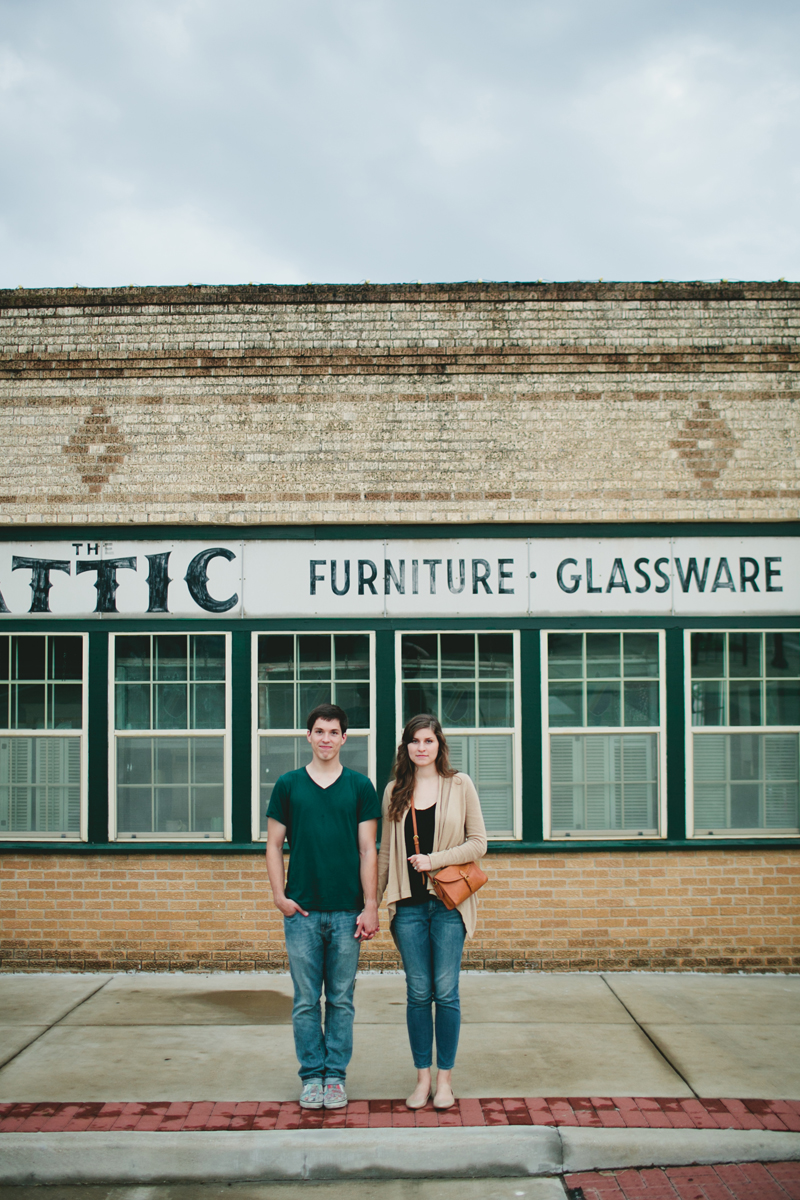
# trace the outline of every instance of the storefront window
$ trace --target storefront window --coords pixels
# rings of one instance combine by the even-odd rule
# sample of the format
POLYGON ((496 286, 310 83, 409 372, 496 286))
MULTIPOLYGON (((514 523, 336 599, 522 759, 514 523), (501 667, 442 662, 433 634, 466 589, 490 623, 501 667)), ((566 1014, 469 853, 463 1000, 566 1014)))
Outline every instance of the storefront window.
POLYGON ((517 798, 519 794, 517 696, 517 635, 511 632, 461 633, 402 633, 400 636, 400 678, 402 723, 422 712, 437 716, 447 737, 452 766, 470 775, 478 789, 488 833, 493 838, 518 836, 517 798))
POLYGON ((373 694, 373 635, 368 633, 255 634, 256 702, 256 770, 259 783, 253 833, 254 838, 266 837, 266 811, 274 785, 280 775, 305 765, 311 758, 306 735, 306 717, 318 704, 333 703, 346 710, 349 722, 347 737, 340 754, 342 764, 374 779, 373 694))
POLYGON ((552 632, 544 635, 545 686, 547 734, 547 791, 549 800, 546 816, 552 837, 616 835, 659 835, 663 745, 662 636, 659 632, 602 632, 552 632))
POLYGON ((85 638, 80 635, 0 635, 0 836, 81 837, 85 729, 83 688, 85 638))
POLYGON ((114 701, 115 723, 116 837, 223 838, 226 834, 226 773, 228 636, 220 634, 170 634, 117 635, 114 639, 114 701))
POLYGON ((751 834, 755 832, 797 833, 800 828, 799 744, 800 728, 800 635, 796 632, 693 632, 689 637, 689 682, 692 726, 691 745, 694 832, 697 837, 732 832, 751 834))

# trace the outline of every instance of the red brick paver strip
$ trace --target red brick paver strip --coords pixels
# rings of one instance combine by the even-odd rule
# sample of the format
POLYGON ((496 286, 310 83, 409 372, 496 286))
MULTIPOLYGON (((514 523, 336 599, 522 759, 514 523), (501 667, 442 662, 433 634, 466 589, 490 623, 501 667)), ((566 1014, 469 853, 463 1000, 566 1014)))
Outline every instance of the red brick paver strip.
POLYGON ((564 1179, 567 1188, 585 1200, 797 1200, 800 1196, 800 1162, 787 1162, 768 1164, 748 1164, 619 1171, 615 1172, 598 1171, 569 1175, 564 1179))
POLYGON ((296 1101, 199 1102, 9 1103, 0 1104, 0 1132, 109 1131, 206 1131, 326 1128, 392 1128, 519 1125, 579 1126, 599 1128, 767 1129, 777 1131, 800 1131, 800 1103, 787 1100, 687 1099, 616 1097, 587 1097, 555 1098, 506 1098, 461 1099, 451 1109, 437 1112, 430 1101, 422 1110, 410 1111, 402 1100, 351 1101, 344 1110, 302 1110, 296 1101))

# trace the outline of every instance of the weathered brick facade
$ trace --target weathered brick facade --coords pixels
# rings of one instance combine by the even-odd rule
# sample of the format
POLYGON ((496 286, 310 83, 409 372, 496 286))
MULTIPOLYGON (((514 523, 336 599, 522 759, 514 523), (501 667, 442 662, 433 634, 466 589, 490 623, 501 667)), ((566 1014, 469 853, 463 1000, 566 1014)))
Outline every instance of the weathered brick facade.
MULTIPOLYGON (((0 521, 19 539, 25 526, 248 525, 511 522, 782 521, 800 518, 800 353, 800 284, 607 284, 138 289, 0 292, 0 521)), ((765 847, 493 854, 477 939, 469 947, 465 965, 478 968, 800 970, 797 936, 797 849, 765 847)), ((283 969, 284 959, 279 915, 270 905, 262 856, 254 853, 31 853, 7 847, 0 859, 2 965, 9 970, 172 968, 283 969)), ((386 934, 363 955, 365 966, 396 966, 392 943, 386 934)))

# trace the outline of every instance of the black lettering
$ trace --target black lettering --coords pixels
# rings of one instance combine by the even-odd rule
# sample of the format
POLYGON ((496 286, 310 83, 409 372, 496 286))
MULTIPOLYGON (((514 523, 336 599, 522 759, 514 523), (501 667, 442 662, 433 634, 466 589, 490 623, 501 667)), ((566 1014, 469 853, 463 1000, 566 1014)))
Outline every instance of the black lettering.
POLYGON ((429 566, 429 586, 430 594, 436 594, 436 566, 441 564, 443 560, 423 560, 423 565, 429 566))
POLYGON ((350 583, 350 560, 344 560, 344 583, 341 589, 338 586, 337 569, 337 560, 331 560, 331 587, 334 594, 339 595, 345 595, 349 591, 350 583))
POLYGON ((419 588, 419 567, 418 560, 412 560, 412 594, 417 595, 419 588))
POLYGON ((358 560, 358 594, 363 595, 367 587, 372 594, 377 595, 377 589, 374 582, 377 577, 377 566, 370 560, 358 560), (371 568, 371 572, 368 574, 366 568, 371 568))
POLYGON ((513 571, 503 569, 509 564, 513 564, 514 559, 500 559, 498 562, 498 594, 514 594, 515 588, 507 588, 503 586, 505 580, 513 578, 513 571))
POLYGON ((765 557, 765 563, 766 585, 766 592, 782 592, 784 587, 772 587, 772 579, 781 575, 781 568, 773 568, 772 564, 782 562, 782 557, 765 557))
POLYGON ((168 563, 171 552, 164 552, 145 556, 150 565, 147 582, 149 589, 149 597, 148 612, 168 612, 168 585, 172 581, 168 574, 168 563))
POLYGON ((449 559, 447 565, 447 575, 448 587, 451 593, 455 594, 459 594, 464 591, 465 585, 465 560, 459 560, 459 587, 454 586, 453 575, 453 560, 449 559))
POLYGON ((622 560, 619 558, 615 558, 612 568, 611 574, 606 589, 606 594, 615 588, 622 588, 626 593, 630 593, 630 589, 622 560))
POLYGON ((710 558, 705 558, 701 576, 695 556, 691 557, 688 562, 686 574, 684 577, 683 567, 680 560, 676 558, 675 563, 681 587, 684 593, 688 592, 691 585, 692 578, 694 578, 699 592, 704 592, 707 580, 710 563, 710 558))
POLYGON ((194 557, 188 567, 185 579, 191 595, 195 602, 206 611, 216 613, 226 612, 237 604, 239 598, 237 593, 222 602, 211 598, 207 586, 208 578, 207 569, 209 562, 216 557, 221 557, 228 561, 233 561, 236 556, 230 549, 216 547, 204 550, 194 557))
POLYGON ((755 592, 759 592, 760 588, 756 582, 759 572, 759 564, 757 560, 747 557, 741 557, 739 561, 740 567, 740 591, 745 593, 748 583, 755 592), (754 569, 749 574, 746 569, 748 565, 754 569))
POLYGON ((98 574, 94 586, 97 592, 96 612, 108 613, 117 612, 115 593, 119 585, 116 578, 117 569, 126 569, 137 570, 137 560, 134 556, 121 558, 101 560, 93 563, 83 560, 79 560, 76 565, 76 574, 94 571, 98 574))
POLYGON ((602 592, 602 587, 597 587, 593 586, 592 571, 592 560, 590 557, 586 562, 587 593, 598 593, 602 592))
POLYGON ((641 564, 649 564, 649 558, 638 558, 634 564, 634 569, 637 573, 644 581, 644 586, 637 586, 635 590, 638 593, 645 593, 650 589, 651 583, 649 575, 642 569, 641 564))
POLYGON ((662 581, 662 584, 655 588, 656 594, 662 594, 669 590, 671 583, 671 579, 663 570, 663 565, 668 564, 670 560, 667 558, 658 558, 654 564, 654 571, 662 581))
POLYGON ((574 594, 578 589, 583 576, 572 574, 570 580, 572 586, 568 586, 564 583, 563 574, 564 568, 568 565, 577 566, 577 559, 569 558, 562 561, 557 568, 557 583, 561 590, 569 594, 574 594))
POLYGON ((99 543, 87 543, 86 547, 86 551, 87 555, 93 554, 99 557, 99 543))
POLYGON ((727 590, 736 591, 735 584, 730 569, 727 558, 724 557, 720 559, 711 590, 712 594, 718 590, 727 590))
POLYGON ((318 573, 316 569, 317 567, 326 565, 327 560, 310 560, 309 565, 309 569, 310 577, 309 581, 310 585, 310 595, 317 595, 316 587, 318 582, 324 582, 324 575, 318 573))
POLYGON ((2 593, 0 593, 0 613, 6 613, 10 612, 6 604, 2 593))
POLYGON ((399 594, 405 594, 405 560, 400 560, 399 565, 399 577, 395 571, 391 561, 387 559, 384 565, 384 587, 386 596, 390 594, 390 584, 394 583, 396 590, 399 594))
POLYGON ((491 571, 490 563, 484 559, 472 559, 472 594, 478 594, 478 586, 481 585, 486 593, 491 594, 492 590, 488 582, 491 571))
POLYGON ((50 570, 56 570, 71 574, 70 562, 66 560, 46 560, 12 556, 12 572, 21 569, 31 569, 30 585, 32 593, 31 605, 28 611, 32 613, 50 613, 49 592, 52 586, 50 579, 50 570))
POLYGON ((83 543, 71 543, 76 552, 76 557, 78 556, 81 550, 83 543))

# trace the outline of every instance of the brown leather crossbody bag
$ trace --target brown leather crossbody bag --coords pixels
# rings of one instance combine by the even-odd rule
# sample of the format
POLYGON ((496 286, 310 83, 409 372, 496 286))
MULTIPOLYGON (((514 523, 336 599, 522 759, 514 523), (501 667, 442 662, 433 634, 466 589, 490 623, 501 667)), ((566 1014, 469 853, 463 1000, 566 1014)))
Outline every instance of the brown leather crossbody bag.
MULTIPOLYGON (((475 861, 467 863, 445 867, 436 872, 425 872, 432 883, 438 897, 448 909, 454 909, 464 902, 469 896, 475 893, 488 882, 488 877, 475 861)), ((414 833, 413 837, 416 853, 420 854, 420 849, 414 801, 412 792, 411 813, 414 833)))

